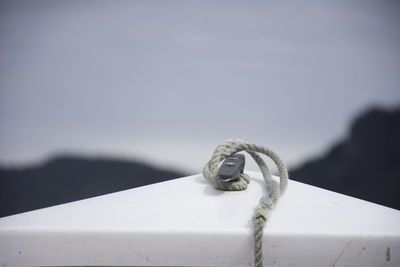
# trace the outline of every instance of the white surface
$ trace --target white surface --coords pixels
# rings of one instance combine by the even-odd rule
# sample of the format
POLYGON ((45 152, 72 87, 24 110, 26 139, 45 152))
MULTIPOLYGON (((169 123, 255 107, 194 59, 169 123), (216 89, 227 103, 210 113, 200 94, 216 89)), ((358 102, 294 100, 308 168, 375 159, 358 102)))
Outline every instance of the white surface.
MULTIPOLYGON (((248 190, 241 192, 223 192, 215 190, 200 174, 192 176, 44 209, 7 217, 0 219, 0 266, 84 266, 91 265, 120 266, 124 265, 141 266, 252 266, 252 227, 251 220, 255 206, 265 190, 260 173, 248 172, 252 177, 248 190)), ((296 182, 290 180, 287 192, 280 200, 265 228, 264 235, 265 265, 290 266, 400 266, 400 211, 296 182), (390 261, 387 255, 390 250, 390 261)))

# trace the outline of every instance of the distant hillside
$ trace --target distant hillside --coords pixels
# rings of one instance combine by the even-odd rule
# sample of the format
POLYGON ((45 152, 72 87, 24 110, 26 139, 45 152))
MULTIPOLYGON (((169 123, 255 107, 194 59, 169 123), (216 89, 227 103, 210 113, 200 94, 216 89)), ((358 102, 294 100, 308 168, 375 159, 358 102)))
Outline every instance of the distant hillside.
MULTIPOLYGON (((400 108, 393 110, 385 110, 375 108, 363 114, 353 122, 350 130, 349 137, 335 145, 323 157, 308 162, 290 172, 290 178, 299 181, 377 203, 394 208, 400 209, 400 108)), ((159 169, 140 163, 124 160, 101 158, 87 158, 79 156, 59 156, 37 166, 16 169, 0 168, 0 217, 82 199, 163 181, 184 176, 185 174, 173 171, 159 169)))
POLYGON ((185 174, 173 171, 157 169, 140 163, 102 158, 95 158, 91 159, 77 156, 61 156, 50 160, 42 165, 18 169, 12 169, 0 168, 0 217, 50 206, 105 194, 180 177, 185 174))
POLYGON ((320 158, 308 162, 296 169, 290 172, 291 179, 314 185, 394 208, 400 210, 400 108, 393 110, 386 110, 375 108, 363 114, 352 123, 349 137, 332 147, 328 153, 320 158))

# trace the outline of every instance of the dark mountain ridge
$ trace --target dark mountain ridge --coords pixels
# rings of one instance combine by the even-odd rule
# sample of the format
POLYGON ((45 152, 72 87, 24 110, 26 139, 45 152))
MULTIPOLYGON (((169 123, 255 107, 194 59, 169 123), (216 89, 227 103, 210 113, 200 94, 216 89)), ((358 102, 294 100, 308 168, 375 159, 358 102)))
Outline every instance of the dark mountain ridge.
POLYGON ((354 120, 351 126, 349 136, 344 140, 336 144, 329 150, 327 154, 318 159, 312 160, 295 169, 290 172, 290 177, 295 180, 352 196, 387 206, 400 210, 400 107, 392 110, 388 110, 379 108, 374 108, 366 112, 354 120))
MULTIPOLYGON (((374 108, 364 113, 353 122, 348 137, 335 145, 324 155, 318 159, 312 160, 295 169, 290 171, 290 178, 299 181, 394 208, 400 209, 400 108, 389 110, 374 108)), ((37 209, 141 186, 184 176, 185 174, 175 171, 158 169, 142 163, 126 160, 103 158, 91 158, 73 155, 66 155, 53 158, 39 165, 22 168, 8 168, 0 167, 0 217, 37 209)))
POLYGON ((126 160, 120 160, 104 158, 90 158, 73 155, 64 155, 55 157, 40 165, 22 168, 0 168, 0 217, 51 206, 101 195, 176 178, 184 176, 184 174, 175 171, 158 169, 145 164, 126 160))

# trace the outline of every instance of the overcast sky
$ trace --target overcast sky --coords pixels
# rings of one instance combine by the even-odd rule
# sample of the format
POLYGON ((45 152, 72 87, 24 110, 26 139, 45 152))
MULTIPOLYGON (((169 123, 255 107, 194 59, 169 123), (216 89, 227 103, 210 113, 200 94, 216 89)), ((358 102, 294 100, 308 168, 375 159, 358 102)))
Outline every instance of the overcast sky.
POLYGON ((84 2, 62 1, 0 2, 0 164, 15 164, 35 162, 60 152, 81 152, 91 155, 110 155, 147 161, 164 166, 170 166, 193 172, 199 172, 217 144, 229 138, 244 138, 252 142, 269 146, 281 155, 286 162, 293 166, 310 157, 320 154, 336 141, 345 136, 351 118, 371 105, 392 106, 400 104, 400 1, 354 1, 312 1, 294 2, 272 1, 248 2, 180 1, 84 2))

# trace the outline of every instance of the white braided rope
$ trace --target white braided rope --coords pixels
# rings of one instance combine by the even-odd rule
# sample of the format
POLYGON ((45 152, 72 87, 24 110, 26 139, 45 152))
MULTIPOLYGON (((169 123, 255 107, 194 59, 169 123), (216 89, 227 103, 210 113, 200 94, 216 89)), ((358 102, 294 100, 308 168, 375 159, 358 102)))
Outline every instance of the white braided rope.
POLYGON ((250 177, 244 173, 241 174, 238 180, 230 183, 222 182, 217 178, 218 166, 225 158, 240 151, 245 151, 251 155, 260 168, 267 186, 268 191, 268 195, 262 197, 257 205, 253 219, 254 229, 254 263, 256 267, 263 267, 263 261, 262 240, 263 232, 263 228, 269 217, 269 214, 276 204, 280 196, 285 192, 289 178, 286 166, 276 153, 265 147, 249 143, 243 140, 228 140, 217 146, 210 160, 205 165, 203 169, 203 176, 214 185, 217 189, 227 191, 239 191, 246 190, 249 182, 250 182, 250 177), (280 180, 279 184, 273 180, 266 164, 258 153, 261 153, 270 157, 277 166, 280 174, 280 180))

